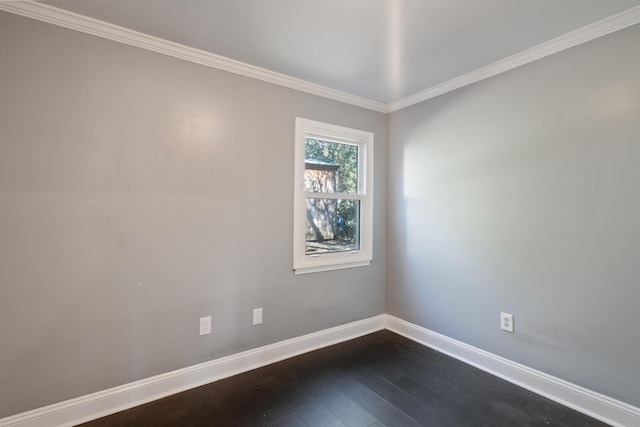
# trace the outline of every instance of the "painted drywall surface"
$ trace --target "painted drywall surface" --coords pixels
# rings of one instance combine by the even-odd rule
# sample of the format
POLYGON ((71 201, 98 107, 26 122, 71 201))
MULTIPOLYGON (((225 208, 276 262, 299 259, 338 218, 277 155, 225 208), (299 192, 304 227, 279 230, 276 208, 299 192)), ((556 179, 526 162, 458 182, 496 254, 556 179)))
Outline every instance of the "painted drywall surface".
POLYGON ((389 122, 389 196, 387 312, 435 331, 629 403, 640 406, 640 188, 640 26, 636 26, 390 115, 389 122), (515 314, 515 335, 499 331, 499 315, 501 311, 515 314))
POLYGON ((0 13, 0 266, 0 418, 9 415, 255 347, 383 313, 385 293, 386 169, 386 119, 384 115, 4 13, 0 13), (374 262, 368 267, 296 276, 292 272, 293 139, 296 116, 375 132, 376 149, 374 262), (198 337, 198 317, 212 315, 212 335, 198 337), (264 307, 264 325, 252 327, 252 308, 264 307))

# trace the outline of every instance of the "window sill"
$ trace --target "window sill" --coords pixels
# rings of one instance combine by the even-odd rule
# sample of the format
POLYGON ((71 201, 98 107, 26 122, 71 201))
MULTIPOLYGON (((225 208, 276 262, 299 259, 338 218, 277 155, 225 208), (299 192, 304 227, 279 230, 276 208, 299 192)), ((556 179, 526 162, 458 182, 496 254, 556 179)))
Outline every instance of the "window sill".
POLYGON ((305 274, 328 271, 350 268, 358 267, 367 266, 371 264, 371 260, 363 260, 361 261, 356 261, 344 263, 337 263, 326 265, 314 265, 299 267, 294 267, 294 274, 297 275, 305 274))

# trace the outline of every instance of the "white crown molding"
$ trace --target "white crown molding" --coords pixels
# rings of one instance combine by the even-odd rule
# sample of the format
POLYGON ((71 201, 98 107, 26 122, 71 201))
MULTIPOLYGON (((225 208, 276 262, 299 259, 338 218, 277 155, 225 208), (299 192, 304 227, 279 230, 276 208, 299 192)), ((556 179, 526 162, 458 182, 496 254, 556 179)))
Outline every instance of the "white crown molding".
POLYGON ((101 21, 31 0, 0 0, 0 10, 31 18, 141 48, 195 63, 308 93, 352 105, 380 112, 387 113, 386 104, 337 90, 255 66, 145 34, 101 21))
POLYGON ((631 26, 640 23, 640 5, 596 22, 465 74, 387 104, 347 93, 241 62, 121 27, 31 0, 0 0, 0 9, 5 11, 123 43, 203 65, 286 87, 322 97, 384 113, 393 112, 502 73, 561 51, 631 26))
POLYGON ((241 62, 121 27, 31 0, 0 0, 0 9, 5 11, 145 49, 217 69, 226 71, 360 107, 384 113, 393 112, 502 73, 553 54, 636 24, 640 23, 640 5, 596 22, 465 74, 387 104, 347 93, 241 62))
POLYGON ((386 329, 392 331, 464 362, 505 380, 611 425, 619 427, 640 426, 640 409, 628 404, 536 370, 448 337, 390 315, 386 315, 386 329))
POLYGON ((587 42, 633 25, 640 23, 640 5, 632 8, 548 41, 455 78, 420 91, 399 100, 391 102, 387 106, 388 112, 393 112, 460 88, 494 76, 567 49, 587 42))
POLYGON ((0 419, 0 427, 30 427, 71 426, 98 418, 170 395, 277 362, 288 358, 355 338, 384 329, 385 315, 380 315, 283 341, 152 377, 48 406, 5 418, 0 419))

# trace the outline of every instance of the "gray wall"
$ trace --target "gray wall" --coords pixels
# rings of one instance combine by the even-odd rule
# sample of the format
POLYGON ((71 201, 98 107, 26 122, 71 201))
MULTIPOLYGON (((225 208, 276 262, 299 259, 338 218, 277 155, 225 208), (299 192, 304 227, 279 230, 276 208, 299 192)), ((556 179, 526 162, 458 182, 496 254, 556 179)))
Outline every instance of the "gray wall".
POLYGON ((0 374, 0 417, 384 312, 386 260, 387 312, 463 341, 635 405, 640 405, 640 309, 640 224, 640 139, 640 27, 631 28, 390 115, 384 115, 189 63, 0 12, 0 374), (371 267, 297 276, 291 272, 293 146, 294 118, 298 116, 376 132, 376 157, 374 262, 371 267), (515 335, 497 329, 500 310, 515 314, 515 335), (213 315, 213 334, 197 337, 197 318, 213 315), (252 307, 265 308, 265 325, 250 327, 252 307), (390 199, 386 211, 387 166, 390 199))
POLYGON ((381 114, 4 13, 0 13, 0 240, 0 418, 12 414, 255 347, 383 313, 385 296, 386 240, 386 117, 381 114), (292 272, 292 220, 294 121, 297 116, 375 132, 375 218, 374 261, 370 267, 296 276, 292 272), (213 334, 198 337, 198 317, 213 315, 213 334), (251 327, 251 309, 264 306, 264 325, 251 327))
POLYGON ((387 312, 451 337, 635 405, 640 405, 640 165, 640 26, 635 26, 473 85, 391 114, 389 121, 389 227, 387 312), (515 335, 499 331, 499 313, 503 311, 515 314, 515 335))

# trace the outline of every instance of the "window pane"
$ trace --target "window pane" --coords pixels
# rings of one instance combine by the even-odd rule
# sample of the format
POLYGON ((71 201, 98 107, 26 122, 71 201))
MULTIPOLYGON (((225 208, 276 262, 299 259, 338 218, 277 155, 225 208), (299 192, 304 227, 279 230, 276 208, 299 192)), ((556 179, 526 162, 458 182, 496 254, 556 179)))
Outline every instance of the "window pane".
POLYGON ((360 200, 308 198, 306 214, 307 217, 305 255, 360 250, 360 200))
POLYGON ((305 142, 305 192, 321 192, 332 193, 336 192, 354 194, 358 192, 358 146, 307 138, 305 142))

